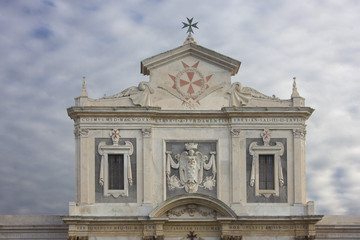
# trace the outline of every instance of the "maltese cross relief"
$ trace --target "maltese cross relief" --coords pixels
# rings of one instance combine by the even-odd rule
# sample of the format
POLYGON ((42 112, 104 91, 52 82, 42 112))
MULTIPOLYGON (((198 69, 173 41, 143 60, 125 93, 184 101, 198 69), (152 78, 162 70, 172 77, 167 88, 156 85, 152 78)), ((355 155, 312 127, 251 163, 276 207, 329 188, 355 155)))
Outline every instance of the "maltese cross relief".
POLYGON ((172 87, 160 87, 165 90, 182 101, 182 104, 188 108, 193 109, 200 104, 200 100, 207 96, 212 92, 222 87, 223 86, 215 86, 211 87, 211 81, 213 74, 208 75, 204 75, 201 71, 198 70, 198 66, 201 64, 199 60, 195 63, 191 64, 181 61, 182 69, 178 73, 172 74, 168 74, 170 82, 172 80, 172 87))

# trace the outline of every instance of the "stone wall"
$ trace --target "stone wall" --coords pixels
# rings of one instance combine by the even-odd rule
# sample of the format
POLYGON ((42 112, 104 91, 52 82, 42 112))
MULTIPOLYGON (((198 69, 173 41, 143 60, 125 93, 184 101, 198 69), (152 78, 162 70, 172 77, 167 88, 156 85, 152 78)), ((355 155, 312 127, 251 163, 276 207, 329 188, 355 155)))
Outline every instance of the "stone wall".
MULTIPOLYGON (((68 228, 61 218, 61 216, 55 215, 0 215, 0 239, 9 239, 13 240, 20 239, 48 239, 67 240, 68 228)), ((329 215, 324 217, 316 226, 316 240, 337 239, 360 239, 360 216, 333 216, 329 215)), ((243 239, 251 239, 245 237, 243 239)))
POLYGON ((42 239, 46 239, 67 240, 68 226, 62 221, 61 216, 55 215, 0 215, 0 239, 9 239, 13 240, 22 239, 31 239, 35 240, 42 239))
POLYGON ((339 239, 343 240, 348 239, 360 239, 360 216, 350 216, 332 215, 328 215, 323 217, 323 219, 316 224, 316 240, 335 239, 339 239))

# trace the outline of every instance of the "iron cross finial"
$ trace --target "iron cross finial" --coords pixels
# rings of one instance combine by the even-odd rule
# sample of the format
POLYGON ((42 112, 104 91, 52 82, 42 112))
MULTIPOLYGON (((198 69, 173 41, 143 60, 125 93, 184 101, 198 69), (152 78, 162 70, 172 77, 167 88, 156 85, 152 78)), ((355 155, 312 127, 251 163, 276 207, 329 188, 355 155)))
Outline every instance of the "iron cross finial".
POLYGON ((192 34, 190 33, 194 33, 193 29, 192 29, 193 27, 198 29, 197 25, 198 23, 199 22, 193 23, 192 24, 193 18, 189 19, 188 17, 187 19, 188 23, 182 22, 184 25, 182 28, 188 27, 187 33, 192 34))

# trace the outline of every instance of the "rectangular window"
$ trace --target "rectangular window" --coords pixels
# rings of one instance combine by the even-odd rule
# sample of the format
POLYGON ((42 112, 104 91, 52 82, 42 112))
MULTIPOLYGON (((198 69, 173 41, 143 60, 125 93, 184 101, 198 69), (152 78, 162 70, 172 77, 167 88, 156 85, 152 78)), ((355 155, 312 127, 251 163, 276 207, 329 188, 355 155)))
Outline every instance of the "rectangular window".
POLYGON ((262 190, 274 190, 274 155, 259 155, 259 189, 262 190))
POLYGON ((108 157, 108 166, 109 190, 123 190, 124 188, 124 155, 122 154, 109 154, 108 157))

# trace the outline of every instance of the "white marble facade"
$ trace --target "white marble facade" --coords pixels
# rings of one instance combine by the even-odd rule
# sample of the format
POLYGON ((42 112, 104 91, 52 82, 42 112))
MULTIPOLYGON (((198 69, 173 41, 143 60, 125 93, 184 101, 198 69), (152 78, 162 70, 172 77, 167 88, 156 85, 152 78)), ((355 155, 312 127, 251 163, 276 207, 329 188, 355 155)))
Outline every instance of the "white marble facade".
MULTIPOLYGON (((149 76, 149 81, 140 83, 113 96, 96 99, 89 99, 84 78, 82 95, 75 99, 75 106, 68 108, 68 115, 74 120, 76 145, 76 202, 70 204, 69 216, 63 219, 69 224, 69 235, 88 236, 92 239, 113 239, 108 236, 101 237, 90 233, 89 226, 82 221, 93 222, 132 219, 143 219, 140 233, 133 224, 134 234, 145 239, 149 236, 161 236, 170 239, 185 239, 171 233, 172 222, 177 221, 184 224, 196 221, 201 225, 213 223, 220 228, 212 234, 208 230, 198 233, 204 233, 201 239, 211 239, 215 237, 238 239, 252 239, 256 231, 250 227, 254 218, 263 221, 258 235, 262 237, 266 229, 276 232, 285 229, 284 239, 314 235, 313 224, 322 217, 313 215, 313 203, 306 203, 305 162, 305 123, 314 110, 305 106, 305 101, 297 92, 295 78, 293 88, 289 90, 289 99, 284 100, 268 96, 252 88, 243 86, 239 82, 231 83, 231 77, 239 71, 240 62, 198 45, 193 41, 187 41, 182 46, 146 59, 141 62, 141 73, 149 76), (123 168, 124 186, 121 190, 108 190, 108 154, 121 154, 124 158, 123 168), (274 155, 274 188, 270 190, 259 189, 259 155, 274 155), (277 219, 290 222, 281 227, 272 227, 277 219), (239 218, 247 228, 238 229, 229 227, 238 224, 239 218), (299 219, 297 223, 290 220, 293 215, 299 219), (146 223, 151 230, 146 233, 146 223), (79 231, 84 224, 85 232, 79 231)), ((190 232, 184 227, 184 234, 190 232)), ((214 229, 209 225, 206 229, 214 229)))

